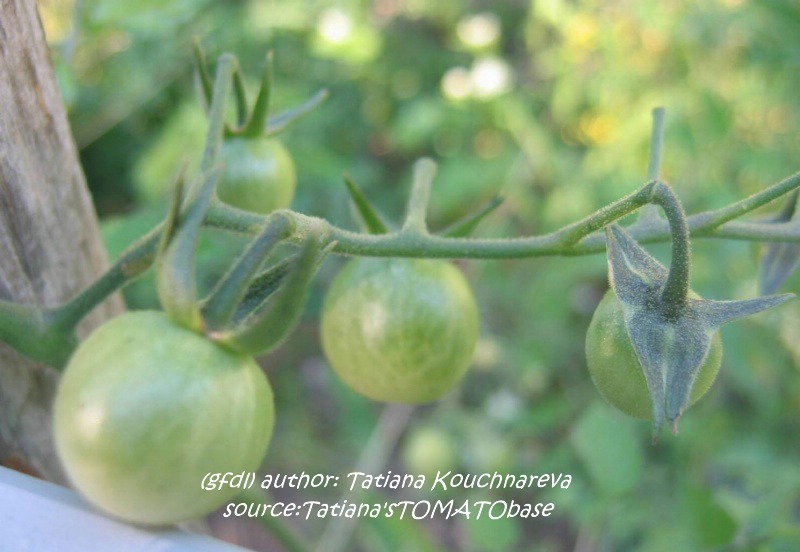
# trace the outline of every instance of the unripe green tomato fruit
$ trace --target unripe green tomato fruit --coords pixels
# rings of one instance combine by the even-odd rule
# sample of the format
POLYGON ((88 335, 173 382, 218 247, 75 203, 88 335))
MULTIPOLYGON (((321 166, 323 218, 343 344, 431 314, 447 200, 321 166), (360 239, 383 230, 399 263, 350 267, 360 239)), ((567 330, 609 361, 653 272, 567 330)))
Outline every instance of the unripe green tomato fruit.
POLYGON ((224 169, 216 188, 219 199, 228 204, 247 211, 266 214, 278 209, 288 208, 293 200, 296 184, 296 171, 291 155, 277 139, 265 138, 234 137, 224 140, 220 154, 224 169))
MULTIPOLYGON (((586 344, 586 353, 589 372, 596 387, 605 400, 623 412, 637 418, 652 419, 652 408, 644 374, 626 329, 622 306, 613 290, 609 290, 599 304, 593 316, 587 333, 586 344)), ((698 400, 708 391, 715 379, 720 368, 722 356, 722 345, 719 333, 713 336, 709 352, 699 370, 690 395, 690 405, 698 400)), ((699 298, 696 294, 689 292, 693 298, 699 298)))
POLYGON ((439 471, 444 472, 457 469, 457 461, 456 444, 451 436, 445 431, 436 427, 427 427, 423 426, 412 429, 407 436, 403 450, 402 459, 408 473, 424 475, 428 477, 434 477, 439 471))
POLYGON ((252 358, 232 353, 201 336, 175 324, 162 312, 141 311, 124 314, 102 325, 80 345, 66 367, 56 395, 54 407, 54 432, 57 453, 72 484, 94 505, 114 516, 133 523, 156 525, 170 524, 206 515, 233 497, 239 489, 203 490, 201 484, 208 473, 255 471, 264 457, 273 429, 274 413, 272 390, 262 371, 252 358))
POLYGON ((433 401, 445 394, 463 376, 471 361, 478 334, 478 310, 469 285, 459 270, 450 262, 439 260, 365 258, 353 260, 346 265, 334 280, 324 302, 321 321, 322 344, 327 358, 333 369, 346 384, 359 393, 373 400, 416 404, 433 401))

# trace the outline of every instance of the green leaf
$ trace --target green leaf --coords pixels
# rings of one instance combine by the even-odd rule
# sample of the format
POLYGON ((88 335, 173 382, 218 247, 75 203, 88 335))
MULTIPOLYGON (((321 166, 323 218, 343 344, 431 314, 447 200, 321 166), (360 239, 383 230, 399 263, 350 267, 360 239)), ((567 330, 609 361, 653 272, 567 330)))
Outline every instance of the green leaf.
MULTIPOLYGON (((484 507, 481 518, 462 519, 461 524, 466 535, 466 542, 471 544, 470 550, 492 552, 500 552, 506 550, 515 550, 514 546, 520 539, 522 532, 518 520, 511 517, 501 517, 497 519, 491 519, 488 514, 489 507, 484 507)), ((486 497, 484 500, 491 501, 491 497, 486 497)))
POLYGON ((685 498, 685 513, 697 543, 703 549, 715 549, 731 543, 737 532, 737 523, 730 514, 717 503, 712 495, 707 489, 699 488, 691 488, 686 490, 685 498))
POLYGON ((570 442, 589 473, 596 488, 609 495, 619 495, 629 491, 636 487, 643 473, 644 460, 641 442, 637 434, 637 422, 611 409, 599 402, 594 402, 584 413, 575 426, 570 437, 570 442))

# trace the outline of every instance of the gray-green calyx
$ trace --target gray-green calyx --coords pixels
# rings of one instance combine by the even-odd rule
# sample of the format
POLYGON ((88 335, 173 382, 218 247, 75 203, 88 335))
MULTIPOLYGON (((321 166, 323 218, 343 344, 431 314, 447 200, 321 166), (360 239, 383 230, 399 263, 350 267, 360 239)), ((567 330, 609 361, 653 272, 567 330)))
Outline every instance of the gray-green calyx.
MULTIPOLYGON (((767 294, 776 292, 800 264, 800 245, 789 243, 770 243, 764 249, 761 259, 759 277, 759 289, 761 294, 767 294)), ((800 195, 796 190, 790 196, 784 208, 771 222, 775 224, 783 224, 800 225, 800 210, 798 206, 800 202, 800 195)))
POLYGON ((665 296, 665 289, 670 272, 646 251, 619 226, 611 225, 606 230, 610 283, 623 307, 626 328, 643 371, 651 399, 654 438, 658 435, 665 420, 669 421, 673 431, 677 432, 677 422, 689 404, 691 391, 699 370, 709 351, 714 333, 727 322, 753 314, 780 304, 791 298, 793 294, 776 295, 741 301, 721 301, 698 299, 686 296, 680 301, 665 296))

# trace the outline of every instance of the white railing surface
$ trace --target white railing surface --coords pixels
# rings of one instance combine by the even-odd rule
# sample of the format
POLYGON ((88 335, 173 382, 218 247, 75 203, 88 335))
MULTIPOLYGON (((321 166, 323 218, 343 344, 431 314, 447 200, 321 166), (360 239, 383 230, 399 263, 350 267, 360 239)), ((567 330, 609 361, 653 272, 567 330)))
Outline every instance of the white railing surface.
POLYGON ((0 466, 0 549, 18 552, 87 552, 108 550, 118 552, 177 552, 181 551, 214 552, 241 552, 245 549, 205 536, 177 529, 153 530, 131 526, 109 518, 96 511, 77 494, 69 489, 22 474, 0 466))

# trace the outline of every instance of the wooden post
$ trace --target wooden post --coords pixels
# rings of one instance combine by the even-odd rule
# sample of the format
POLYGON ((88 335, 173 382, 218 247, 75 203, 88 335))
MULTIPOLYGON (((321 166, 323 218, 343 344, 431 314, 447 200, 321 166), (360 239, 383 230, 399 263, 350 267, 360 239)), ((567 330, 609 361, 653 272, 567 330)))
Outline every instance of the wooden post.
MULTIPOLYGON (((65 109, 56 83, 46 41, 34 0, 3 0, 0 4, 0 298, 21 303, 53 306, 61 303, 89 284, 106 267, 106 256, 99 236, 97 220, 69 127, 65 109)), ((54 454, 51 430, 50 409, 58 376, 54 370, 28 361, 0 342, 0 462, 17 467, 25 467, 53 481, 64 483, 63 473, 54 454)), ((116 296, 96 309, 80 327, 82 334, 124 308, 120 299, 116 296)))

